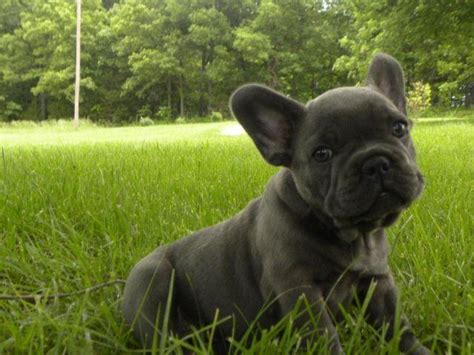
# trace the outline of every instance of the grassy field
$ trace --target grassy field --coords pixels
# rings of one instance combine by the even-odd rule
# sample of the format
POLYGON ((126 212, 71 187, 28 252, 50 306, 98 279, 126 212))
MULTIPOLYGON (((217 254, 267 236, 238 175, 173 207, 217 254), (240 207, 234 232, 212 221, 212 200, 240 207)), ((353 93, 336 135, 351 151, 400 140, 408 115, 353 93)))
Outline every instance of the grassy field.
MULTIPOLYGON (((160 244, 170 242, 192 231, 217 222, 234 214, 262 192, 267 180, 277 170, 266 165, 246 136, 221 136, 221 130, 235 123, 206 124, 116 128, 85 127, 76 132, 69 127, 0 128, 1 159, 0 166, 0 294, 23 294, 72 292, 107 281, 126 278, 131 267, 142 257, 160 244)), ((418 150, 418 159, 427 183, 423 196, 389 232, 392 248, 391 265, 400 288, 402 306, 420 339, 436 353, 474 354, 474 243, 473 234, 474 120, 420 121, 413 134, 418 150)), ((110 354, 136 351, 122 322, 120 307, 123 286, 118 284, 93 292, 48 302, 42 300, 32 303, 15 300, 0 300, 0 353, 83 353, 110 354)), ((346 314, 346 321, 338 327, 347 354, 397 353, 395 342, 384 343, 380 336, 364 323, 360 311, 354 310, 346 314)), ((247 353, 262 354, 289 353, 298 341, 288 322, 280 325, 283 335, 278 339, 271 330, 245 348, 247 353)), ((172 339, 160 347, 160 353, 180 353, 180 340, 172 339)), ((195 353, 206 353, 208 344, 195 341, 195 353)), ((235 352, 243 352, 239 344, 235 344, 235 352)))

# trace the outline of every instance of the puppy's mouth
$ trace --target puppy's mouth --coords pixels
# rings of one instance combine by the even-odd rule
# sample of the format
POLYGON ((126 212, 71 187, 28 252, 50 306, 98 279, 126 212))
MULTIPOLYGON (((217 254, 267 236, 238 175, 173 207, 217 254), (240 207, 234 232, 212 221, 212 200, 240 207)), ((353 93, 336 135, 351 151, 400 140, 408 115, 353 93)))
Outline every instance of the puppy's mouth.
POLYGON ((336 227, 341 228, 355 228, 362 231, 369 231, 378 228, 390 226, 395 221, 402 211, 408 207, 411 201, 412 200, 392 189, 382 188, 375 196, 372 203, 367 205, 368 206, 357 214, 347 214, 333 215, 331 216, 336 227))
POLYGON ((362 223, 367 220, 370 222, 375 221, 382 221, 394 214, 397 215, 409 206, 410 201, 407 200, 402 196, 392 191, 385 191, 384 189, 374 201, 372 205, 367 212, 356 218, 357 223, 361 223, 357 219, 361 220, 362 223))

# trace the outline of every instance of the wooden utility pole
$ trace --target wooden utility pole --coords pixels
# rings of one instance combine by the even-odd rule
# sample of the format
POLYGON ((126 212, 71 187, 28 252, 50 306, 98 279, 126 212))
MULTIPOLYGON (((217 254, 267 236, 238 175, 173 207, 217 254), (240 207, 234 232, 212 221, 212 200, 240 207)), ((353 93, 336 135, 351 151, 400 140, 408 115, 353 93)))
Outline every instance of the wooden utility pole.
POLYGON ((76 0, 77 6, 77 11, 76 18, 77 22, 76 29, 76 62, 75 85, 75 95, 74 118, 74 127, 77 129, 79 126, 79 109, 80 87, 80 71, 81 59, 80 61, 81 53, 81 0, 76 0))

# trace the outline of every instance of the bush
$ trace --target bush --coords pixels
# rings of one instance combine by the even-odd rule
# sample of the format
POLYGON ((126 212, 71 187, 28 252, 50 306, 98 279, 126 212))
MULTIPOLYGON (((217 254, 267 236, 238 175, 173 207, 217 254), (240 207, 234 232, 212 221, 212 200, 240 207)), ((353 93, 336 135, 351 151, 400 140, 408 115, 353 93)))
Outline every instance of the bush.
POLYGON ((149 117, 140 117, 139 121, 139 125, 142 126, 149 126, 154 125, 154 121, 149 117))
POLYGON ((425 84, 421 82, 414 82, 411 89, 408 93, 408 109, 410 113, 418 115, 422 113, 431 107, 431 88, 429 84, 425 84))
POLYGON ((154 114, 155 119, 163 121, 171 120, 172 116, 172 112, 170 107, 164 106, 163 106, 159 108, 159 110, 154 114))
POLYGON ((19 119, 23 110, 21 105, 18 104, 13 101, 6 101, 4 97, 0 95, 0 120, 3 121, 9 121, 19 119))
POLYGON ((137 112, 136 119, 137 117, 140 121, 142 119, 140 118, 150 117, 152 116, 152 112, 150 107, 149 105, 145 105, 141 107, 137 112))
POLYGON ((223 116, 220 112, 216 111, 212 111, 210 117, 211 122, 218 122, 223 121, 223 116))

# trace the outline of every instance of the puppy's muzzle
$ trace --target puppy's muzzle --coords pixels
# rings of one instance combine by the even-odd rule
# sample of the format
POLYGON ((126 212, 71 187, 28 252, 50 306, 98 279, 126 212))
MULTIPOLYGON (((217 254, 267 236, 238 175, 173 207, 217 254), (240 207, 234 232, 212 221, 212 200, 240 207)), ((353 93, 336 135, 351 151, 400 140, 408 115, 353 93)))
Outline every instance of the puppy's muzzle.
POLYGON ((341 171, 333 181, 325 202, 326 211, 335 221, 345 224, 357 223, 363 220, 382 220, 389 214, 398 213, 409 205, 419 194, 422 184, 416 164, 404 147, 394 144, 379 143, 364 146, 352 154, 350 158, 345 161, 341 167, 341 171))

